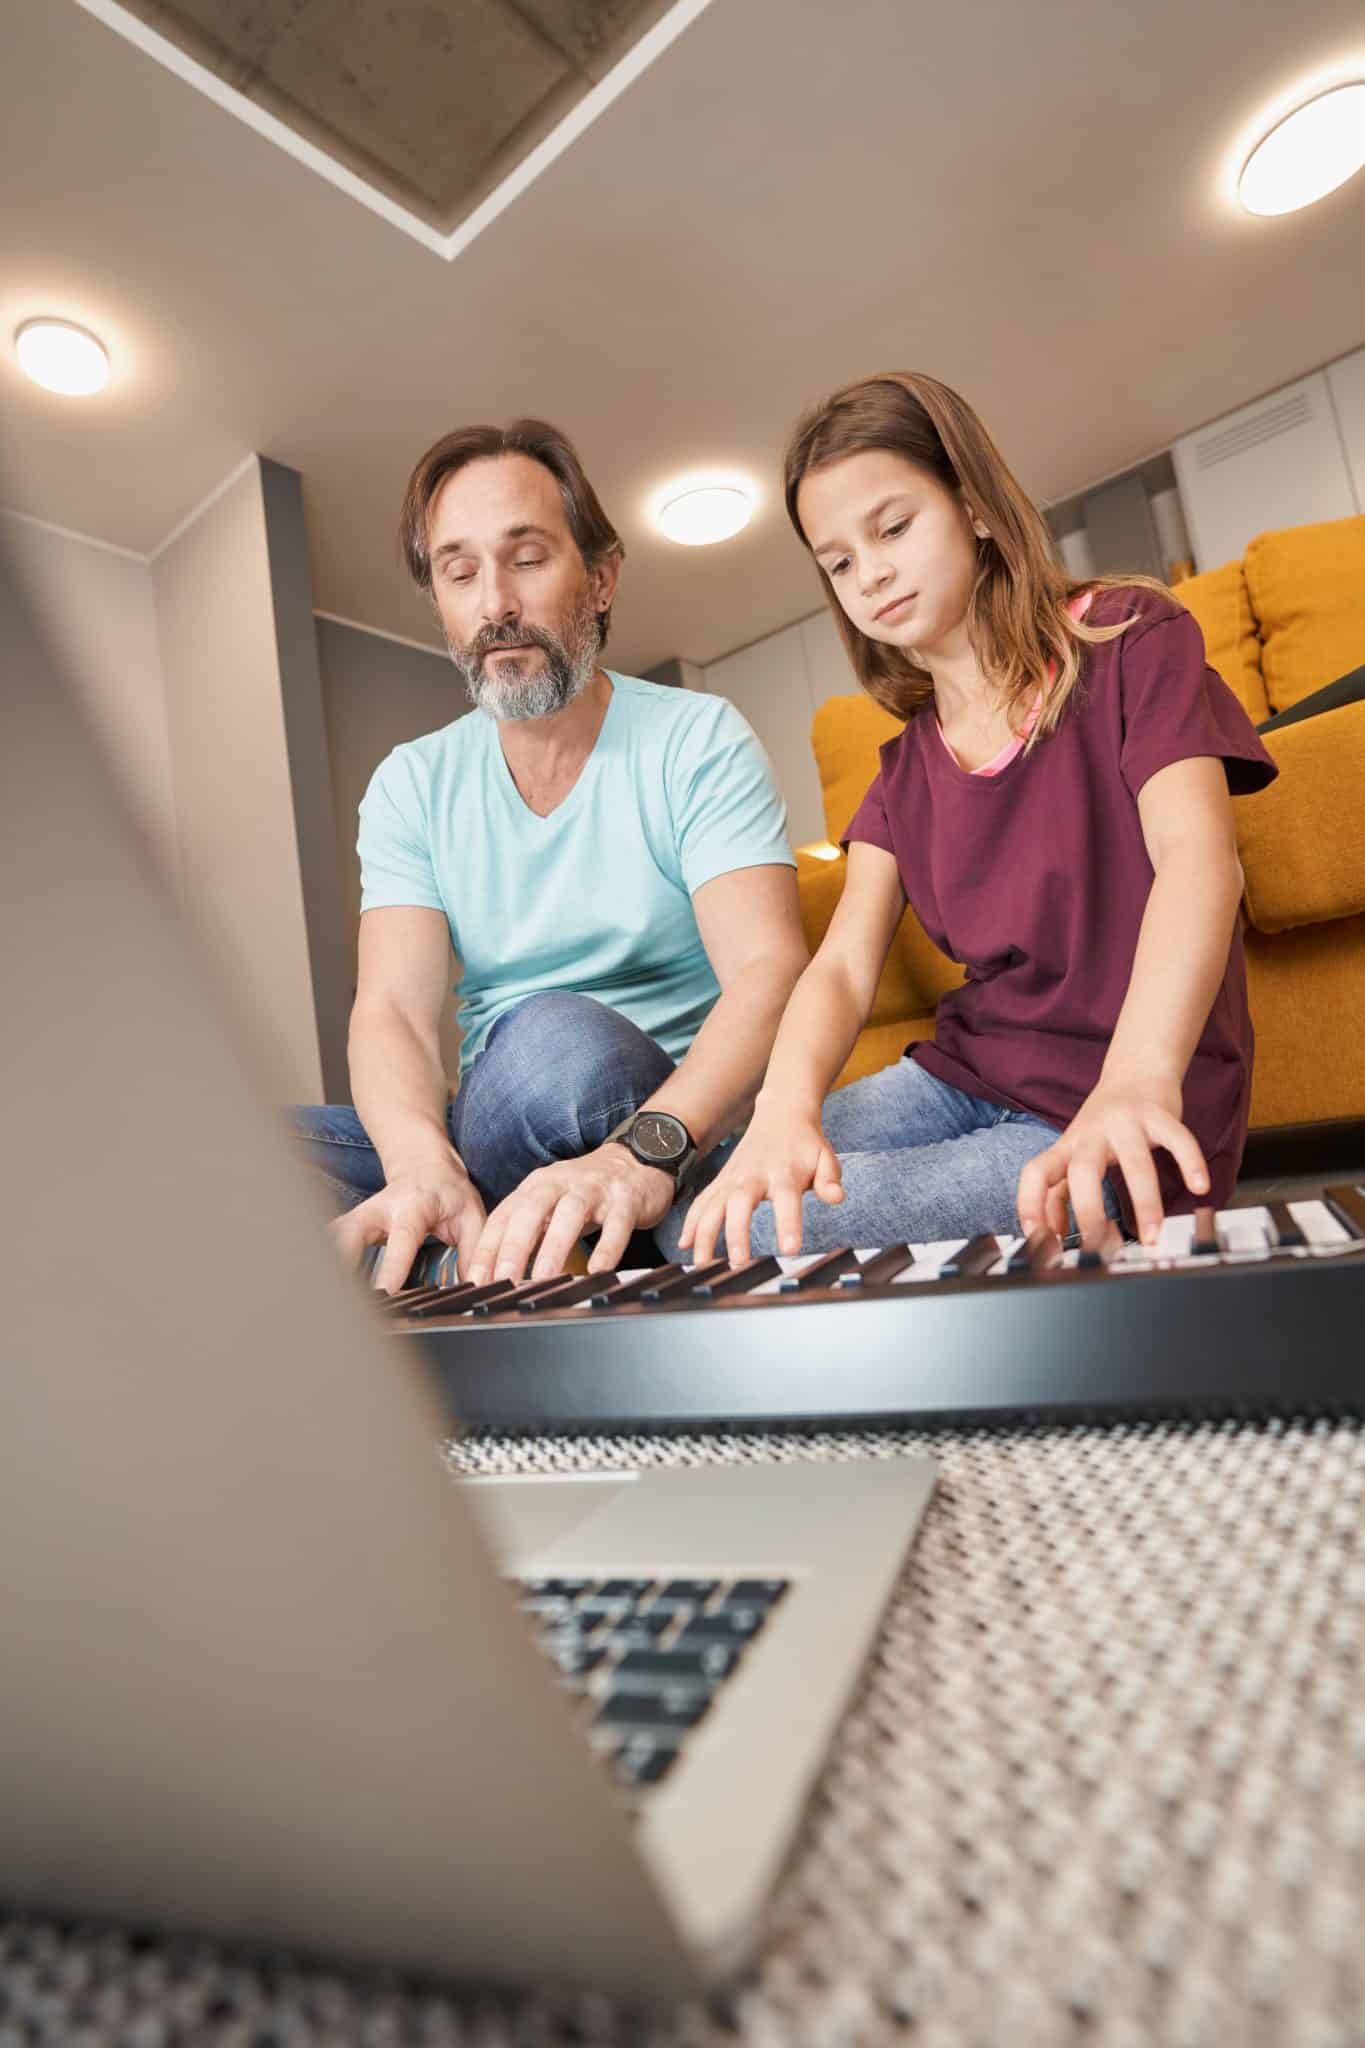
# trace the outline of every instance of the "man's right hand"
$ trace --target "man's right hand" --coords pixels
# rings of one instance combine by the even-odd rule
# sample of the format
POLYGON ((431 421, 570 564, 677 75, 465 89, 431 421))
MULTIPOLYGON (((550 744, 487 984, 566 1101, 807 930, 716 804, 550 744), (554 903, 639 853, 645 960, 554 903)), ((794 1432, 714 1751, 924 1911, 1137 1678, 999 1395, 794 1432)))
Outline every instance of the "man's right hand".
POLYGON ((459 1273, 464 1274, 487 1220, 484 1205, 469 1176, 453 1160, 397 1170, 384 1188, 336 1220, 330 1227, 343 1257, 354 1266, 368 1247, 383 1243, 386 1249, 374 1276, 374 1287, 393 1295, 403 1287, 422 1242, 433 1236, 456 1250, 459 1273))

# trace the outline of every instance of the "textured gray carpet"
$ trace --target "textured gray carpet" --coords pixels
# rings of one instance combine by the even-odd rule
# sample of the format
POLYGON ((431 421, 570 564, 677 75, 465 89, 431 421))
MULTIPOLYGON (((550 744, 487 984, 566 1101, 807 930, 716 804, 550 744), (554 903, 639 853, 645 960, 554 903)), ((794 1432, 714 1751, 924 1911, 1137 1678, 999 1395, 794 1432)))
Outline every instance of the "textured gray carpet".
POLYGON ((450 1450, 455 1470, 484 1472, 934 1452, 940 1485, 731 2016, 692 2010, 645 2022, 593 2000, 481 2000, 230 1958, 206 1944, 148 1941, 15 1919, 0 1927, 0 2048, 61 2041, 65 2048, 267 2048, 467 2044, 467 2048, 555 2048, 575 2042, 658 2048, 842 2048, 903 2038, 930 2048, 1037 2048, 1100 2043, 1119 2048, 1356 2048, 1365 2041, 1365 1541, 1365 1433, 1357 1423, 1304 1420, 1286 1424, 1160 1425, 961 1434, 471 1441, 450 1450))

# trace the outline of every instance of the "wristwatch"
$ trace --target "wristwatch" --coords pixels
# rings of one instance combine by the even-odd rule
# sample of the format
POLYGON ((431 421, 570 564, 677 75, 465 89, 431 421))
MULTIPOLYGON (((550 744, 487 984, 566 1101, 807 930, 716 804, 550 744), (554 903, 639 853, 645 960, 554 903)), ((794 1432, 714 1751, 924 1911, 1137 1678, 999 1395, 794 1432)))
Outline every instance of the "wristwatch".
POLYGON ((672 1176, 676 1187, 680 1188, 685 1174, 696 1157, 696 1146, 685 1125, 677 1117, 662 1111, 644 1109, 635 1111, 609 1133, 605 1142, 621 1143, 640 1163, 659 1168, 672 1176))

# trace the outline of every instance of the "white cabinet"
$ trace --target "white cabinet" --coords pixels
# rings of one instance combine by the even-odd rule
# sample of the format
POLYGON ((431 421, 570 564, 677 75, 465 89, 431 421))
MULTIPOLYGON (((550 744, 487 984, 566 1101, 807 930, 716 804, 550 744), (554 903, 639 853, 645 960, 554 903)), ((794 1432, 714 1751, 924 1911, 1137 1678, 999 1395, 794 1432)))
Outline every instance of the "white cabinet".
POLYGON ((1347 517, 1361 510, 1326 373, 1318 372, 1287 386, 1178 440, 1172 449, 1183 509, 1200 571, 1210 570, 1242 555, 1249 541, 1261 532, 1347 517))
POLYGON ((1356 509, 1365 513, 1365 347, 1329 366, 1325 374, 1357 500, 1356 509))
POLYGON ((809 739, 813 705, 801 624, 795 624, 706 666, 704 688, 730 699, 746 717, 770 756, 778 783, 788 807, 790 835, 794 846, 824 837, 819 781, 809 739))

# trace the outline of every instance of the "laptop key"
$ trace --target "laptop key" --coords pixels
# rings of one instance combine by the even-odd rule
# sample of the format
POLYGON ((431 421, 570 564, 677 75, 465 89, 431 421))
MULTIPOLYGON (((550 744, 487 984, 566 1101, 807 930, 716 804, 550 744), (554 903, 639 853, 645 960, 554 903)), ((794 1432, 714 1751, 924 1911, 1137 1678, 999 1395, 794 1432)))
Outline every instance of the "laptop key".
POLYGON ((702 1579, 678 1578, 667 1581, 657 1594, 652 1611, 656 1611, 665 1604, 676 1607, 689 1606, 701 1606, 718 1590, 721 1582, 717 1579, 702 1579))
POLYGON ((617 1649, 627 1650, 652 1648, 655 1642, 678 1618, 675 1609, 660 1613, 652 1612, 632 1615, 606 1630, 600 1640, 617 1649))
POLYGON ((768 1609, 755 1606, 733 1606, 689 1621, 677 1639, 677 1648, 692 1648, 713 1642, 731 1643, 748 1641, 760 1631, 767 1618, 768 1609))
POLYGON ((655 1581, 649 1578, 616 1578, 605 1581, 598 1590, 598 1598, 615 1600, 637 1600, 653 1588, 655 1581))
POLYGON ((630 1786, 651 1786, 661 1782, 676 1761, 680 1751, 675 1745, 649 1737, 633 1738, 618 1749, 612 1760, 613 1770, 630 1786))
POLYGON ((710 1691, 693 1686, 672 1686, 655 1692, 641 1692, 616 1690, 608 1693, 595 1719, 596 1726, 639 1726, 681 1730, 693 1727, 704 1717, 711 1703, 710 1691))
POLYGON ((749 1579, 736 1581, 727 1591, 721 1603, 723 1609, 733 1604, 772 1607, 784 1596, 790 1582, 784 1579, 749 1579))
POLYGON ((602 1662, 606 1654, 604 1649, 575 1646, 558 1651, 554 1659, 562 1677, 573 1680, 586 1679, 602 1662))
POLYGON ((612 1670, 613 1686, 634 1690, 657 1690, 662 1683, 685 1681, 717 1685, 732 1672, 739 1661, 740 1648, 716 1641, 688 1650, 632 1649, 626 1653, 612 1670))

